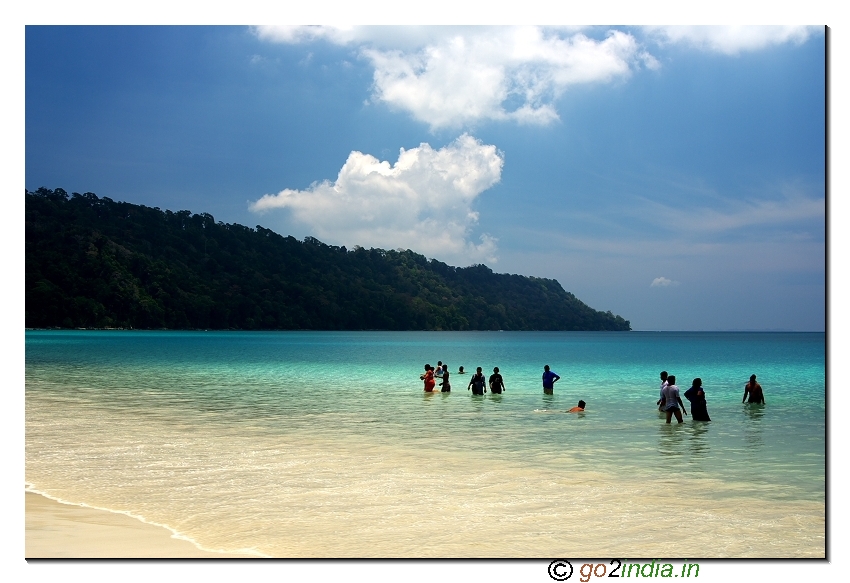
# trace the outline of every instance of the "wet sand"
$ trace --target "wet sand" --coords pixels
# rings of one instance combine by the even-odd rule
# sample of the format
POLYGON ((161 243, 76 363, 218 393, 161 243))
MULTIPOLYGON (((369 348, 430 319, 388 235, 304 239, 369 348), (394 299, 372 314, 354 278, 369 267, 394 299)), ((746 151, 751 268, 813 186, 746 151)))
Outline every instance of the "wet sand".
POLYGON ((173 537, 167 528, 149 524, 125 515, 80 506, 61 503, 36 493, 26 492, 26 530, 25 555, 27 559, 42 558, 247 558, 251 556, 202 551, 191 542, 173 537))

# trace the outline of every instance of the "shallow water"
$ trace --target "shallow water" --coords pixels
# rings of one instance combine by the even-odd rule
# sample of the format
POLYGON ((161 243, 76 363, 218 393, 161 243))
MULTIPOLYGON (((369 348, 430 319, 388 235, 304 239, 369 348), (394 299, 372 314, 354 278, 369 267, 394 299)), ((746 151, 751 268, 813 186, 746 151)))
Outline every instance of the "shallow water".
POLYGON ((232 332, 28 331, 26 337, 26 479, 30 488, 64 500, 128 512, 171 527, 205 549, 254 552, 271 556, 478 556, 545 557, 565 555, 640 557, 670 555, 670 544, 689 557, 776 556, 824 556, 825 394, 824 333, 646 333, 232 332), (666 425, 655 407, 660 369, 676 374, 683 393, 695 376, 702 377, 712 421, 666 425), (450 370, 500 367, 508 390, 502 395, 471 396, 465 387, 471 375, 453 375, 451 394, 424 394, 419 376, 424 362, 449 361, 450 370), (766 406, 741 405, 744 384, 754 372, 765 390, 766 406), (553 395, 543 395, 539 380, 545 363, 561 376, 553 395), (585 414, 566 413, 580 398, 588 403, 585 414))

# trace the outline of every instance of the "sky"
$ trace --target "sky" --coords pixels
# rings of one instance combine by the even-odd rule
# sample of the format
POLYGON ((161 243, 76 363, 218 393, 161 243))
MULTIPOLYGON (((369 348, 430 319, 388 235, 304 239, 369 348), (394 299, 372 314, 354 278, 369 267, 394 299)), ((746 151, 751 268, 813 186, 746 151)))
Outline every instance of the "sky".
POLYGON ((25 32, 25 188, 60 188, 164 209, 211 213, 219 221, 269 228, 284 235, 313 236, 331 245, 410 249, 452 265, 488 264, 495 272, 552 278, 591 307, 624 316, 635 330, 824 330, 826 319, 826 88, 825 35, 823 26, 558 26, 27 26, 25 32))

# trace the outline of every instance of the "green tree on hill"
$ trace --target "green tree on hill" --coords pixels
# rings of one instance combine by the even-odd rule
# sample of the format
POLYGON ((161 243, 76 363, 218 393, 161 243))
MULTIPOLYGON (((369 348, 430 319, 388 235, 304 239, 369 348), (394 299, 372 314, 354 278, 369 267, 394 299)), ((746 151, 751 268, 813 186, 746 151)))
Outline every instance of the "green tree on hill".
POLYGON ((561 287, 556 280, 495 273, 484 264, 459 268, 407 251, 330 246, 310 236, 302 242, 264 228, 217 222, 207 213, 176 212, 116 201, 90 193, 80 194, 42 188, 26 194, 26 326, 31 327, 118 327, 152 329, 345 330, 630 330, 629 322, 609 312, 593 310, 561 287))

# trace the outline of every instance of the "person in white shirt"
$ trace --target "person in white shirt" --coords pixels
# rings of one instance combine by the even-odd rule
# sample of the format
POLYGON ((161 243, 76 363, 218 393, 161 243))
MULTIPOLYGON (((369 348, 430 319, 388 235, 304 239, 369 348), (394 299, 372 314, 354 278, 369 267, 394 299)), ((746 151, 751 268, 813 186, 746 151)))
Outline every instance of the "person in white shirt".
POLYGON ((661 383, 660 388, 660 398, 657 402, 659 412, 664 412, 665 408, 665 401, 663 393, 663 389, 667 386, 668 375, 667 371, 662 371, 660 374, 661 383))
POLYGON ((672 416, 675 415, 678 423, 683 423, 682 413, 687 414, 683 403, 679 395, 679 389, 675 384, 675 375, 669 375, 667 381, 667 385, 661 390, 665 403, 666 423, 670 425, 672 416), (681 405, 681 412, 679 408, 681 405))

